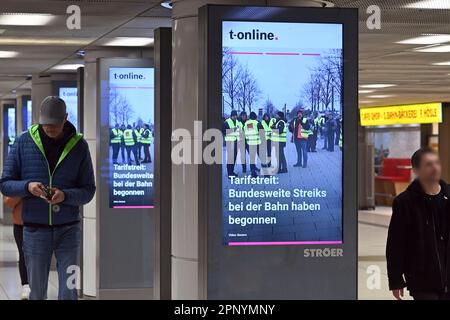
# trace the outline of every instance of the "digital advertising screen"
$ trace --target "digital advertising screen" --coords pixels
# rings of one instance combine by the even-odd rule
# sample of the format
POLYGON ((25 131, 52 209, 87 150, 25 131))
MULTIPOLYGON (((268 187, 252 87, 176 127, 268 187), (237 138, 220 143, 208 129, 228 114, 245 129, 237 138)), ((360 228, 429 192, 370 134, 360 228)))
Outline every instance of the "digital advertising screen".
MULTIPOLYGON (((234 155, 235 163, 223 160, 222 171, 222 214, 223 244, 231 246, 341 244, 343 240, 342 178, 343 166, 342 140, 343 94, 343 25, 338 23, 310 23, 242 21, 222 21, 222 114, 227 132, 224 140, 239 143, 243 147, 238 149, 234 155)), ((223 149, 224 159, 228 159, 227 152, 232 152, 225 145, 223 149)))
POLYGON ((25 97, 24 95, 22 106, 22 131, 26 131, 32 124, 32 102, 30 97, 29 96, 25 97))
POLYGON ((154 208, 154 99, 154 68, 112 67, 109 70, 109 129, 109 183, 109 207, 116 209, 154 208))
POLYGON ((60 87, 58 93, 59 97, 65 101, 68 115, 68 121, 70 121, 76 128, 78 131, 78 98, 77 93, 78 95, 78 89, 75 87, 60 87))
POLYGON ((14 105, 4 105, 4 117, 3 124, 4 148, 4 155, 6 156, 9 152, 10 149, 14 143, 16 138, 16 109, 14 105))

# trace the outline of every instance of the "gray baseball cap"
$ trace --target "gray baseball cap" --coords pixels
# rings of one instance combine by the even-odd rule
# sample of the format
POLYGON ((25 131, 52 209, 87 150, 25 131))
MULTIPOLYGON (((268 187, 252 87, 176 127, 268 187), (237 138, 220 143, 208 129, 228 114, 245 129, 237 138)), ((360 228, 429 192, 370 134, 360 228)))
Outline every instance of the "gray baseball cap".
POLYGON ((40 106, 39 124, 61 124, 64 122, 66 115, 66 105, 64 101, 60 98, 56 96, 47 96, 42 102, 40 106))

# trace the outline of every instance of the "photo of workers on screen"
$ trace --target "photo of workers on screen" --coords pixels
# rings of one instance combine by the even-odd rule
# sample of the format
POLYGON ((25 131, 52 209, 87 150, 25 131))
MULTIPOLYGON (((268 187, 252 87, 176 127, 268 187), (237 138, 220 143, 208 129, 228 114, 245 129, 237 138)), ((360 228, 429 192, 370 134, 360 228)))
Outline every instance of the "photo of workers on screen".
POLYGON ((308 24, 264 22, 252 23, 248 22, 224 21, 223 26, 222 69, 222 108, 224 141, 222 175, 222 206, 224 233, 224 243, 228 245, 261 245, 342 243, 342 165, 343 129, 342 83, 343 75, 342 26, 338 24, 308 24))

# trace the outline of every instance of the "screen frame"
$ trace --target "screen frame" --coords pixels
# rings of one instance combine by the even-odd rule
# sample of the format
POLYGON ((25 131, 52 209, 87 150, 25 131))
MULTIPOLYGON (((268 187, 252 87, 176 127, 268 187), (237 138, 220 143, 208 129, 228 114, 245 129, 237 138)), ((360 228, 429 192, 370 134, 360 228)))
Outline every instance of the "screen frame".
MULTIPOLYGON (((22 105, 21 104, 22 110, 20 110, 22 118, 22 132, 28 130, 28 129, 27 125, 26 127, 27 117, 24 117, 24 115, 28 115, 27 103, 28 101, 32 102, 31 95, 24 95, 21 97, 21 101, 22 105)), ((30 127, 32 124, 33 123, 30 123, 30 127)), ((31 117, 32 119, 32 114, 31 117)))
POLYGON ((342 218, 343 243, 338 245, 317 245, 245 246, 234 247, 223 245, 222 204, 222 165, 200 165, 199 173, 199 294, 201 298, 225 299, 234 298, 257 298, 322 299, 326 298, 345 299, 355 299, 357 287, 357 162, 355 154, 357 150, 358 112, 358 13, 357 9, 326 8, 234 6, 222 5, 207 5, 200 9, 199 29, 201 38, 200 61, 204 61, 199 70, 199 115, 208 128, 222 129, 222 108, 208 109, 208 106, 221 105, 222 80, 221 76, 222 56, 222 21, 253 21, 311 23, 337 23, 343 25, 344 85, 343 114, 342 207, 342 218), (264 284, 237 292, 233 292, 231 282, 243 289, 247 280, 250 288, 259 274, 270 271, 269 266, 256 265, 257 270, 245 279, 236 280, 239 270, 245 270, 245 264, 252 266, 254 261, 263 259, 269 264, 277 261, 281 264, 285 256, 293 256, 292 266, 286 267, 285 275, 275 275, 273 292, 264 292, 264 284), (311 247, 316 249, 325 248, 339 248, 345 251, 345 256, 325 266, 298 253, 311 247), (316 287, 308 287, 307 293, 277 287, 290 275, 296 277, 294 282, 307 282, 316 281, 316 287), (336 268, 346 271, 330 280, 336 285, 331 286, 324 275, 336 268), (322 292, 321 285, 330 287, 329 292, 322 292), (302 274, 298 273, 305 268, 310 271, 302 274))

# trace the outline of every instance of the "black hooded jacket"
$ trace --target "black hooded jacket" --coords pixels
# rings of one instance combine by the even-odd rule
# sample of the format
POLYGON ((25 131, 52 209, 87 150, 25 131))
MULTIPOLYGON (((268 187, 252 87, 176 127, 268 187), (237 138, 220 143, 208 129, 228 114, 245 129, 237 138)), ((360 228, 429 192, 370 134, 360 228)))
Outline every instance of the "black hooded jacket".
MULTIPOLYGON (((450 279, 450 270, 447 264, 439 254, 435 218, 428 202, 429 197, 424 192, 419 182, 415 179, 408 188, 394 199, 393 206, 393 212, 389 227, 386 251, 388 277, 390 290, 399 289, 407 287, 410 292, 447 291, 447 279, 450 279)), ((445 200, 445 209, 450 215, 449 196, 449 186, 441 180, 441 191, 445 200)), ((450 247, 447 243, 444 255, 450 258, 449 251, 450 247)))

